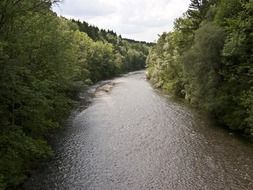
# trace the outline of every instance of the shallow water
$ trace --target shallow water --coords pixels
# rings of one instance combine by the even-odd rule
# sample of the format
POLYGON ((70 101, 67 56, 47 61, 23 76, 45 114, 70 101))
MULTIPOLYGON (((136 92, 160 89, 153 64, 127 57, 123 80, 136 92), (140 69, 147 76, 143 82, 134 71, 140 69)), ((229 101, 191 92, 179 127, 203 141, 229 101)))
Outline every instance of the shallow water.
POLYGON ((74 113, 70 118, 68 123, 55 140, 56 156, 45 167, 31 178, 25 186, 26 189, 36 189, 50 190, 54 189, 85 190, 145 190, 149 189, 188 190, 196 189, 217 190, 223 189, 234 190, 253 190, 253 146, 223 129, 211 125, 206 121, 197 117, 191 110, 179 104, 156 92, 145 79, 144 72, 136 72, 113 80, 106 84, 106 88, 97 87, 90 90, 96 92, 88 108, 74 113))

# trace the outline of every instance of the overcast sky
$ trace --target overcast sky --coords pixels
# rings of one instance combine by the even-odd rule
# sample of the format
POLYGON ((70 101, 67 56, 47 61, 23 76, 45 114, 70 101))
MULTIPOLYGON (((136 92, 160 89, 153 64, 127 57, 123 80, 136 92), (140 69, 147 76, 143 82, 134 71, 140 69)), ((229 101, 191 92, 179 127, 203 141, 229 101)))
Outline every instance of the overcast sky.
POLYGON ((158 34, 164 33, 162 32, 166 31, 170 31, 173 27, 173 23, 174 19, 182 15, 187 9, 189 5, 190 0, 62 0, 64 1, 56 6, 52 9, 60 15, 69 18, 74 18, 83 21, 83 20, 100 28, 113 30, 124 37, 137 40, 149 41, 152 42, 158 39, 158 34))

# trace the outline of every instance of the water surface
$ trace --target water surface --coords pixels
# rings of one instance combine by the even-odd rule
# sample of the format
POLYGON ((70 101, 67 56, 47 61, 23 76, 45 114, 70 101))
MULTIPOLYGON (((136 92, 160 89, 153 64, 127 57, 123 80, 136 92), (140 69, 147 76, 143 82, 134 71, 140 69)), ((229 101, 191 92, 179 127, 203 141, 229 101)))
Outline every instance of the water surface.
POLYGON ((50 190, 54 189, 65 190, 145 190, 153 189, 172 190, 221 190, 249 190, 253 189, 253 147, 225 130, 211 125, 195 116, 191 110, 175 102, 156 92, 145 79, 144 72, 137 72, 100 84, 89 90, 95 91, 95 95, 87 109, 80 109, 70 118, 66 127, 57 138, 55 144, 56 154, 53 160, 48 163, 44 169, 34 176, 26 185, 26 189, 37 189, 50 190))

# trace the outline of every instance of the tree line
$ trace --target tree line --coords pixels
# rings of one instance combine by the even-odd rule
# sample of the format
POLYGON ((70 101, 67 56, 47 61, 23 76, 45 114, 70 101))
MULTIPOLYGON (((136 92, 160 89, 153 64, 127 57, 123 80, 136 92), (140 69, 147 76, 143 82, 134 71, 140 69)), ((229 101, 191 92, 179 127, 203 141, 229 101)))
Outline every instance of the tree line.
POLYGON ((173 31, 161 35, 157 43, 152 49, 147 61, 148 69, 148 76, 154 85, 164 89, 177 97, 181 97, 194 106, 208 112, 219 124, 244 133, 253 137, 253 1, 245 0, 192 0, 189 8, 182 17, 175 20, 173 31))
POLYGON ((54 0, 0 0, 0 103, 0 189, 15 189, 27 179, 34 168, 40 161, 46 159, 52 155, 53 151, 48 143, 48 139, 52 137, 52 131, 62 126, 63 121, 68 115, 74 102, 74 98, 79 91, 85 87, 97 81, 111 77, 127 71, 144 68, 145 64, 145 60, 151 44, 142 43, 125 39, 111 31, 101 30, 91 26, 86 30, 87 24, 83 22, 71 20, 57 16, 51 9, 54 0))
POLYGON ((74 20, 70 20, 75 23, 78 27, 80 31, 86 33, 89 37, 95 41, 101 41, 104 43, 109 43, 113 45, 116 53, 117 53, 118 57, 120 60, 122 66, 122 70, 126 72, 131 71, 143 69, 145 65, 146 58, 149 52, 149 46, 150 48, 153 44, 154 43, 143 42, 122 38, 122 36, 117 34, 111 30, 109 30, 99 29, 98 27, 91 25, 84 21, 74 20))

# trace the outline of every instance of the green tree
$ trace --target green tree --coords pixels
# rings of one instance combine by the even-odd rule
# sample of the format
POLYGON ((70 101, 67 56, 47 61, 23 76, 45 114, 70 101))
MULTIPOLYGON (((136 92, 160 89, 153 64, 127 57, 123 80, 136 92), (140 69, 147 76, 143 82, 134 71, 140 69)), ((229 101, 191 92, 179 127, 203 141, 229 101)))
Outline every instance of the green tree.
POLYGON ((253 40, 252 42, 253 6, 252 1, 224 0, 210 0, 208 1, 192 0, 189 9, 183 16, 175 21, 174 31, 161 35, 156 45, 152 48, 147 60, 148 70, 148 76, 156 87, 161 87, 172 93, 173 95, 183 97, 191 103, 200 108, 209 112, 221 124, 236 130, 240 130, 248 134, 253 136, 252 117, 253 119, 252 102, 252 80, 253 76, 252 59, 253 40))

